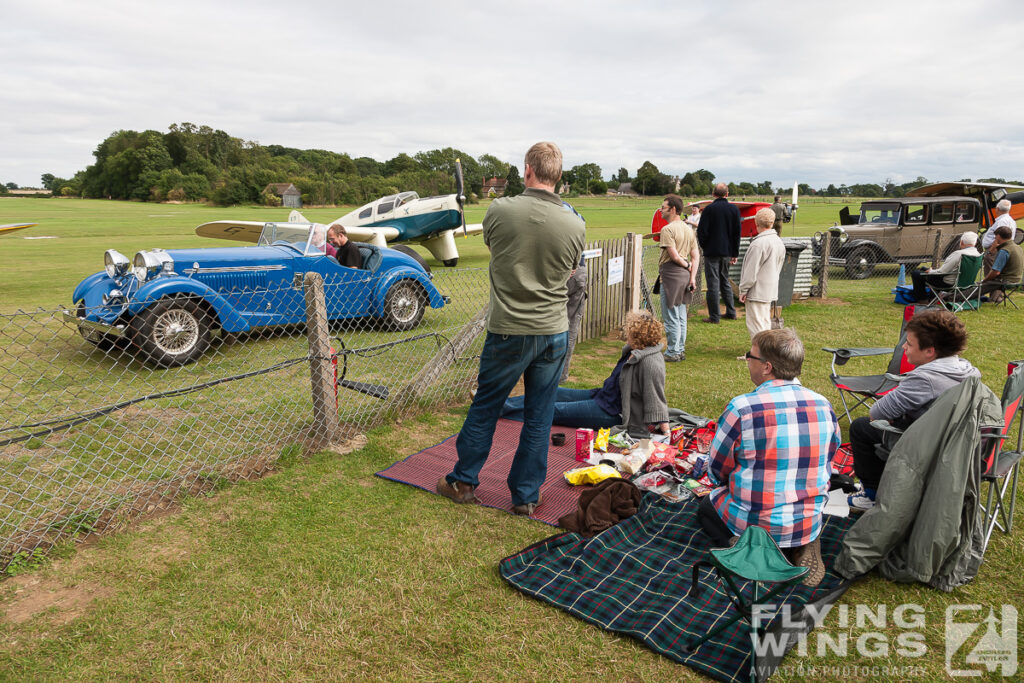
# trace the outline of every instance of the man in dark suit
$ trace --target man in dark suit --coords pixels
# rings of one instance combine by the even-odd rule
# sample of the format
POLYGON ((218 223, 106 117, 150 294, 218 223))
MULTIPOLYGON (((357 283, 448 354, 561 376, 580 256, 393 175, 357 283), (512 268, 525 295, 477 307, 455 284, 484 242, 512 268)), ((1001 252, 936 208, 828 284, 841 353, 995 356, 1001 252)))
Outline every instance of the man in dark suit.
POLYGON ((725 317, 729 319, 737 319, 732 289, 728 273, 730 265, 736 263, 739 254, 740 234, 740 214, 738 209, 727 200, 728 186, 724 183, 718 183, 713 190, 714 201, 703 210, 697 230, 698 243, 703 252, 707 292, 708 317, 703 318, 703 322, 718 324, 721 318, 719 301, 721 295, 726 307, 725 317))

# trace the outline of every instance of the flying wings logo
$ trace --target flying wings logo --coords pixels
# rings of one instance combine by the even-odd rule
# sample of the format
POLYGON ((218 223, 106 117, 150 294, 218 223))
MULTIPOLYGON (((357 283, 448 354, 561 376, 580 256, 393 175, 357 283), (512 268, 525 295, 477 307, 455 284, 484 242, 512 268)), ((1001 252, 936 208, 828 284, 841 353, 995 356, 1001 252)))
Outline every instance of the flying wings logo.
POLYGON ((989 607, 987 617, 981 605, 952 605, 946 608, 946 642, 945 665, 949 676, 978 677, 983 674, 982 668, 993 674, 998 670, 1000 675, 1006 677, 1014 675, 1017 670, 1017 610, 1013 606, 1004 604, 998 617, 994 609, 989 607))

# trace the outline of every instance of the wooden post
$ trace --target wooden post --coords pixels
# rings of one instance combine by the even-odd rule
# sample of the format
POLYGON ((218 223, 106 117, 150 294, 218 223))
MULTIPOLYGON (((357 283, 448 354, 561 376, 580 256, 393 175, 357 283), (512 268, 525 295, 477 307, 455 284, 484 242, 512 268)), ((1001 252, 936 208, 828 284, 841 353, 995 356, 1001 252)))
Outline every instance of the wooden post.
POLYGON ((819 273, 819 294, 820 298, 827 298, 828 286, 828 279, 831 241, 831 232, 825 231, 822 238, 821 262, 819 273))
POLYGON ((935 268, 939 267, 941 243, 942 230, 941 228, 936 231, 935 243, 934 243, 932 259, 932 268, 935 268))
POLYGON ((626 287, 624 301, 626 308, 625 313, 641 309, 641 281, 643 252, 642 235, 630 232, 625 236, 628 268, 624 274, 626 279, 626 287))
POLYGON ((307 324, 306 329, 308 338, 314 423, 310 431, 311 440, 318 446, 331 443, 336 440, 339 429, 337 402, 326 312, 323 279, 317 272, 306 272, 303 283, 305 295, 307 324))
POLYGON ((487 313, 489 308, 489 304, 484 307, 466 323, 452 339, 450 343, 440 347, 435 355, 417 374, 404 389, 396 404, 401 406, 423 395, 429 388, 433 386, 437 378, 448 369, 486 328, 487 313))

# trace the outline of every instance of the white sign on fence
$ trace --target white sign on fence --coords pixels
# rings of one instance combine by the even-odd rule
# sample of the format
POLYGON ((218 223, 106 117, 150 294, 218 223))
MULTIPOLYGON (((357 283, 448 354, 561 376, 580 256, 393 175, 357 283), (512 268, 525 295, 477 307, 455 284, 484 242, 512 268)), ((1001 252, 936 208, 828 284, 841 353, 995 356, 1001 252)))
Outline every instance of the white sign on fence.
POLYGON ((584 250, 583 255, 584 259, 588 259, 587 260, 600 257, 602 254, 602 248, 595 248, 591 249, 584 250))
POLYGON ((621 283, 623 280, 624 268, 624 256, 618 256, 613 258, 609 259, 608 266, 608 285, 610 286, 621 283))

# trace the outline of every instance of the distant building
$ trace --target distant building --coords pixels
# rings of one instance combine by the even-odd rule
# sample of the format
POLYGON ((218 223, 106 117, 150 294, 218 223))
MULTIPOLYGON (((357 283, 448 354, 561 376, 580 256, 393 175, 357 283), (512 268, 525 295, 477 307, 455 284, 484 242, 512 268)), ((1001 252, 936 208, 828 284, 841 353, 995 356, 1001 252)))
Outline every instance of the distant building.
POLYGON ((482 196, 493 197, 499 197, 503 195, 505 191, 508 182, 506 178, 500 178, 494 177, 489 179, 485 178, 483 182, 481 191, 482 196))
POLYGON ((638 196, 638 193, 634 190, 633 190, 630 182, 622 182, 615 191, 615 194, 622 196, 622 195, 631 196, 638 196))
POLYGON ((263 191, 272 193, 282 198, 282 205, 287 208, 302 208, 301 192, 292 183, 271 183, 266 186, 263 191))

